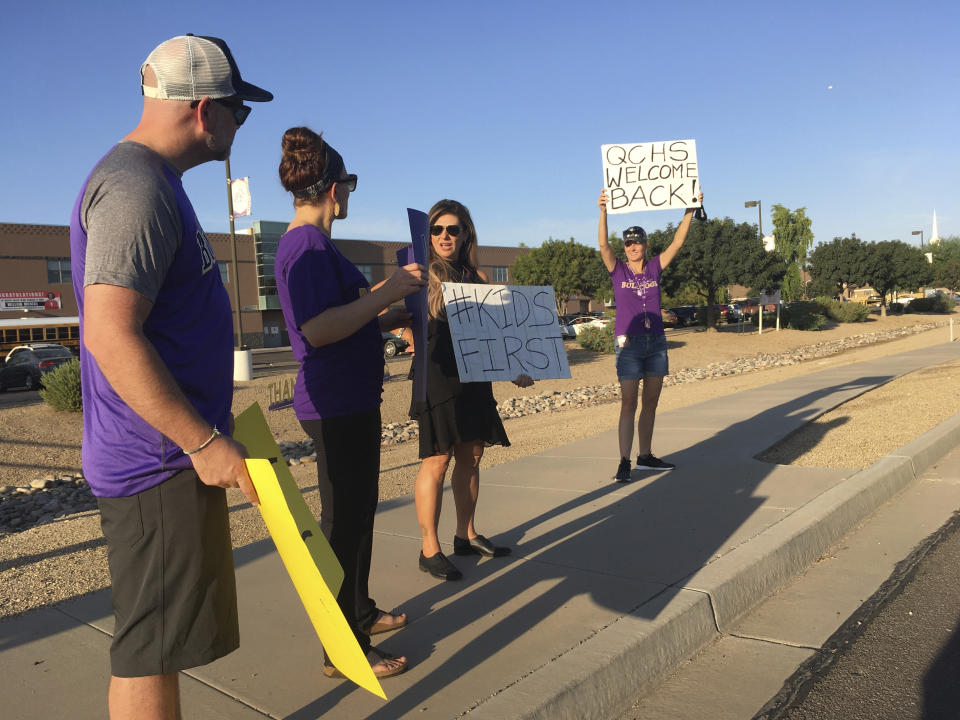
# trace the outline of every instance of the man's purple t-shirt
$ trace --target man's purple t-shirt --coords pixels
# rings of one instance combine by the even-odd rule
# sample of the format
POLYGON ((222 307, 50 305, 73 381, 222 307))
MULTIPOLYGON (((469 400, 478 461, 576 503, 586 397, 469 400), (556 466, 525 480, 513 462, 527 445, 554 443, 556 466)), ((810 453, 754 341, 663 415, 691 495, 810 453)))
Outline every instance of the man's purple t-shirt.
POLYGON ((659 254, 647 262, 642 273, 638 275, 632 272, 626 264, 618 258, 615 267, 610 273, 617 310, 615 328, 615 335, 664 335, 664 328, 661 315, 659 279, 661 275, 661 266, 659 254))
POLYGON ((294 356, 301 363, 294 389, 294 407, 297 417, 302 420, 323 419, 359 413, 378 407, 381 400, 384 361, 378 320, 374 318, 353 334, 339 341, 319 347, 310 345, 300 328, 305 323, 330 308, 348 304, 369 292, 370 285, 360 271, 340 253, 333 242, 315 226, 305 225, 290 230, 281 238, 275 258, 276 285, 294 356))
MULTIPOLYGON (((135 290, 154 303, 143 325, 143 332, 185 396, 206 421, 227 433, 233 392, 233 328, 231 307, 209 242, 184 191, 179 174, 163 158, 141 144, 121 142, 97 164, 81 190, 71 216, 70 236, 73 285, 79 307, 83 413, 82 469, 94 494, 99 497, 126 497, 150 488, 193 465, 182 449, 139 416, 117 395, 84 345, 84 295, 86 285, 107 284, 135 290)), ((124 371, 137 374, 136 366, 124 371)))

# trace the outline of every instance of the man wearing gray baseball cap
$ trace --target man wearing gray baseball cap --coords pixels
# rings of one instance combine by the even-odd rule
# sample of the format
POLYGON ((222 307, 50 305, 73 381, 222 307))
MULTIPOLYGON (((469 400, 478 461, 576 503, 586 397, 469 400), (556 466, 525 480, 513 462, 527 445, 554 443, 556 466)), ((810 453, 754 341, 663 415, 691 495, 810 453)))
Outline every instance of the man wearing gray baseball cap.
POLYGON ((227 44, 218 38, 184 35, 160 44, 140 67, 144 109, 138 126, 99 161, 82 187, 71 216, 71 249, 74 287, 79 307, 84 426, 82 452, 83 473, 98 500, 111 574, 115 629, 111 650, 110 718, 180 719, 178 672, 219 659, 239 646, 236 592, 225 488, 238 486, 253 504, 258 500, 244 465, 245 449, 230 438, 233 364, 233 327, 231 306, 209 242, 184 191, 180 176, 191 167, 228 157, 236 133, 251 111, 244 101, 271 101, 272 94, 243 80, 227 44))

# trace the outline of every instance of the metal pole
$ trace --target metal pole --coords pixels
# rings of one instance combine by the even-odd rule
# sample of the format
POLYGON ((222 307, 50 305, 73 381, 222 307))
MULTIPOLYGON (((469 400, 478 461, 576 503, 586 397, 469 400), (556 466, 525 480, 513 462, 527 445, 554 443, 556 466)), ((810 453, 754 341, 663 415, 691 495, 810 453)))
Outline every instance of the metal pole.
POLYGON ((232 262, 234 273, 233 291, 237 317, 237 337, 235 345, 236 349, 245 349, 246 347, 243 342, 241 310, 239 288, 239 273, 235 232, 232 196, 231 174, 229 157, 227 157, 225 162, 228 203, 229 226, 230 230, 232 257, 232 262))
POLYGON ((762 229, 762 201, 758 200, 758 224, 760 233, 761 241, 764 236, 762 229))

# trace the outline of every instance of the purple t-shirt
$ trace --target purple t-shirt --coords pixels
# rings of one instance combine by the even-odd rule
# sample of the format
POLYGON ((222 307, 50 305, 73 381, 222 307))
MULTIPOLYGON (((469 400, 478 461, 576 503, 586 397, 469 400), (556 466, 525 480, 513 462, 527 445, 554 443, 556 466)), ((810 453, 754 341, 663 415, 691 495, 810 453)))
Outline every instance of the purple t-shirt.
POLYGON ((641 275, 635 274, 619 257, 614 268, 610 273, 617 310, 615 328, 615 335, 649 335, 664 334, 660 302, 660 285, 661 267, 659 254, 647 262, 641 275))
POLYGON ((333 242, 315 226, 305 225, 290 230, 281 238, 275 258, 276 286, 294 355, 301 365, 294 388, 294 407, 297 417, 302 420, 329 418, 364 412, 377 407, 381 400, 384 363, 379 325, 376 317, 348 338, 315 348, 307 340, 300 328, 306 322, 329 308, 349 304, 368 292, 370 286, 360 271, 342 255, 333 242))
POLYGON ((90 284, 107 284, 135 290, 154 303, 142 329, 189 402, 206 421, 227 433, 233 390, 233 327, 231 306, 211 248, 183 188, 179 174, 163 158, 141 144, 121 142, 97 164, 82 188, 72 213, 70 233, 73 284, 79 308, 83 413, 82 469, 94 494, 100 497, 126 497, 150 488, 193 465, 182 449, 139 416, 118 396, 84 345, 84 290, 90 284))

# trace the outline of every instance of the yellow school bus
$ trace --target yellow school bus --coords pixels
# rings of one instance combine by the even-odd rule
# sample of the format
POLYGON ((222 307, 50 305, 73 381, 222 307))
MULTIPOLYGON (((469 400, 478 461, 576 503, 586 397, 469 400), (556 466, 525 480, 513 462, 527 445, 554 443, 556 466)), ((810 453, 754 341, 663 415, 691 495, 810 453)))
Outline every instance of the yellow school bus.
POLYGON ((54 343, 66 346, 77 352, 79 351, 79 318, 75 316, 64 317, 22 318, 0 319, 0 354, 4 355, 15 346, 30 343, 54 343))

